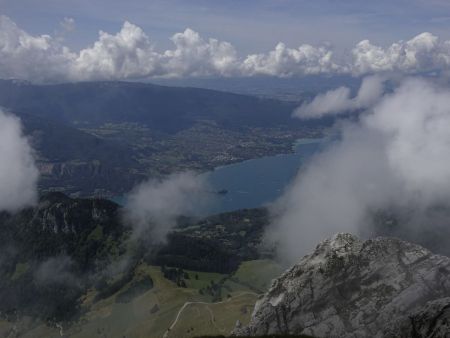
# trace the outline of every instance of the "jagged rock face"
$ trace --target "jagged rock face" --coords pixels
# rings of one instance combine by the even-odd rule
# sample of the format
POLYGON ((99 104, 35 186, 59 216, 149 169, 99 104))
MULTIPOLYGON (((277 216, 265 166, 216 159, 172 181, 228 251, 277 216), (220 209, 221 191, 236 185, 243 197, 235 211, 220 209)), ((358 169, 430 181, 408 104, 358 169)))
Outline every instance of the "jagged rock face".
POLYGON ((303 334, 320 337, 450 337, 450 298, 444 298, 450 295, 450 258, 434 254, 420 246, 392 238, 375 238, 364 242, 349 234, 339 234, 319 244, 313 253, 307 256, 276 280, 269 291, 256 305, 251 321, 248 326, 235 329, 234 335, 293 334, 303 334))
POLYGON ((117 215, 118 206, 108 200, 96 199, 72 199, 60 193, 52 193, 50 198, 41 199, 40 203, 32 211, 33 215, 30 221, 33 225, 40 227, 43 231, 47 231, 56 234, 60 233, 69 234, 77 234, 88 229, 93 230, 98 224, 105 225, 113 224, 115 227, 117 222, 115 218, 117 215))
POLYGON ((71 257, 77 264, 78 269, 82 271, 95 268, 100 264, 105 264, 112 253, 118 254, 124 250, 123 243, 130 229, 121 222, 120 207, 111 201, 100 199, 72 199, 60 193, 49 193, 41 198, 38 204, 34 207, 25 209, 15 214, 0 213, 0 226, 3 240, 0 244, 0 257, 8 257, 7 261, 16 262, 43 260, 51 257, 63 255, 71 257))
POLYGON ((402 322, 397 327, 392 334, 400 338, 419 337, 450 337, 450 298, 446 298, 438 299, 427 303, 419 309, 412 313, 408 318, 404 318, 402 322))

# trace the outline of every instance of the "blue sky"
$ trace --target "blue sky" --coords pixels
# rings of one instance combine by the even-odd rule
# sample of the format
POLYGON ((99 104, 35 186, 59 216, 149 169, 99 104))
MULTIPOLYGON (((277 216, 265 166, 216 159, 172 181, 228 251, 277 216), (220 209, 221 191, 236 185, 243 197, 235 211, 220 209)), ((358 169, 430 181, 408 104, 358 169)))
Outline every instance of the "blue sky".
POLYGON ((375 1, 353 0, 177 0, 130 0, 126 1, 96 0, 0 0, 0 13, 8 16, 21 27, 32 34, 52 34, 59 29, 59 22, 65 17, 73 17, 76 22, 76 30, 66 36, 66 44, 76 50, 94 42, 97 38, 99 29, 115 34, 120 28, 123 21, 127 20, 143 28, 153 41, 163 48, 170 45, 168 37, 189 27, 197 31, 203 36, 212 37, 231 42, 242 53, 265 51, 272 48, 277 42, 282 41, 293 47, 303 43, 330 43, 337 48, 350 46, 363 39, 368 39, 377 44, 387 44, 400 39, 408 39, 422 32, 427 31, 446 39, 450 38, 450 1, 440 0, 383 0, 375 1))

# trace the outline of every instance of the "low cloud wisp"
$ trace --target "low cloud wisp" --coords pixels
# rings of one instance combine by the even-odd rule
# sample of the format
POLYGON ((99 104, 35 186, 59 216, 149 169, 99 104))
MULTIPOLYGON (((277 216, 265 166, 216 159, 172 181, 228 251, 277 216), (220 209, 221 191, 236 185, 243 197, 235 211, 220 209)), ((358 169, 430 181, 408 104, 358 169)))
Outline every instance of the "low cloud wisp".
POLYGON ((306 119, 309 118, 320 118, 327 115, 335 115, 354 111, 356 110, 365 109, 371 106, 383 95, 384 89, 383 85, 385 80, 381 76, 375 75, 364 78, 360 88, 356 96, 352 98, 350 88, 344 86, 316 96, 311 102, 302 104, 299 108, 294 111, 294 116, 306 119))
POLYGON ((137 186, 128 196, 125 208, 125 220, 132 225, 134 231, 133 236, 137 237, 145 234, 149 236, 151 242, 156 243, 163 242, 167 234, 175 227, 178 216, 195 216, 207 206, 208 201, 211 197, 209 193, 208 184, 204 176, 196 174, 192 172, 184 172, 171 175, 163 180, 149 180, 137 186))
POLYGON ((33 151, 27 139, 22 132, 22 126, 20 120, 16 117, 0 110, 0 211, 4 211, 15 212, 24 207, 29 206, 35 203, 37 199, 37 184, 39 173, 34 160, 33 151))
MULTIPOLYGON (((198 33, 189 28, 170 37, 173 49, 158 51, 150 37, 138 26, 126 21, 118 33, 112 34, 100 30, 98 39, 91 45, 78 51, 73 51, 63 44, 64 38, 48 35, 33 36, 22 29, 8 17, 0 14, 0 78, 12 78, 40 82, 49 82, 138 79, 221 76, 245 77, 250 76, 264 76, 287 77, 323 74, 327 75, 346 74, 358 75, 395 72, 410 74, 437 70, 446 71, 450 70, 450 41, 441 40, 432 34, 425 32, 407 41, 397 41, 386 47, 374 45, 368 40, 359 41, 343 58, 337 57, 335 51, 329 45, 319 46, 302 44, 297 47, 290 47, 280 41, 271 51, 246 55, 240 55, 231 43, 211 38, 205 39, 198 33)), ((62 23, 63 31, 69 32, 74 30, 75 24, 74 19, 66 18, 62 23)), ((334 95, 346 97, 348 93, 342 89, 334 95)))
POLYGON ((373 215, 382 210, 401 210, 411 215, 410 219, 420 220, 420 225, 406 225, 408 236, 413 238, 414 226, 433 227, 434 220, 428 218, 430 209, 436 206, 450 208, 450 126, 450 90, 423 79, 411 78, 404 80, 392 93, 386 94, 364 113, 360 115, 358 121, 344 123, 341 132, 341 138, 315 157, 301 170, 293 183, 272 209, 274 220, 266 235, 269 240, 279 242, 280 256, 293 263, 312 249, 318 242, 338 232, 350 232, 370 237, 373 227, 373 215))

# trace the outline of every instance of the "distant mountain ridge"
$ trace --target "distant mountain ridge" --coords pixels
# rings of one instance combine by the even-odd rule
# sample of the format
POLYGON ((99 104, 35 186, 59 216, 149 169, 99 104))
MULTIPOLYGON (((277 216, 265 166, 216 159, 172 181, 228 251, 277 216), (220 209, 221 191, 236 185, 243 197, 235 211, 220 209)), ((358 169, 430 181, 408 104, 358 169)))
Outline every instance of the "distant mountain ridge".
POLYGON ((182 170, 208 170, 218 166, 260 156, 289 152, 293 141, 298 138, 319 136, 325 121, 304 122, 290 118, 295 105, 291 103, 205 89, 161 86, 151 84, 124 82, 90 82, 44 85, 37 85, 22 81, 0 80, 0 106, 20 117, 38 155, 38 164, 42 174, 41 190, 56 190, 84 196, 106 196, 122 194, 128 191, 137 183, 149 177, 158 177, 182 170))
POLYGON ((33 148, 37 150, 37 164, 41 173, 40 184, 41 188, 49 188, 61 186, 71 188, 76 191, 93 191, 97 189, 102 190, 106 187, 110 190, 123 191, 123 187, 130 187, 137 181, 144 179, 144 176, 136 173, 130 173, 129 168, 135 168, 140 166, 133 156, 133 152, 127 146, 116 141, 99 138, 62 122, 42 118, 34 115, 18 113, 17 115, 21 118, 25 131, 33 148))
POLYGON ((243 126, 262 126, 291 123, 290 115, 295 105, 279 101, 206 89, 182 87, 169 87, 150 84, 125 82, 89 82, 48 85, 35 85, 28 83, 6 80, 0 80, 0 105, 15 111, 73 124, 94 124, 129 122, 143 123, 155 130, 172 133, 191 126, 195 121, 205 119, 214 121, 222 126, 230 128, 239 128, 243 126))

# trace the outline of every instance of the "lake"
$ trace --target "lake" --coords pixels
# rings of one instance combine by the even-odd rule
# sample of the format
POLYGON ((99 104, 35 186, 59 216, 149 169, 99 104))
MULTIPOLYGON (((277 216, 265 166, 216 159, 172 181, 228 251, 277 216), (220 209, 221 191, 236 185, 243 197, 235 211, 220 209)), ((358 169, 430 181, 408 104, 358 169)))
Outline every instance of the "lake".
POLYGON ((214 202, 208 210, 208 214, 231 211, 238 209, 259 207, 273 201, 280 196, 287 185, 296 175, 301 165, 305 162, 325 144, 326 139, 299 139, 294 146, 294 153, 271 156, 249 160, 242 162, 217 168, 214 171, 202 174, 206 176, 214 191, 227 190, 226 194, 217 195, 214 202))
MULTIPOLYGON (((200 174, 205 176, 210 185, 210 189, 212 193, 208 193, 211 197, 211 202, 206 210, 203 210, 199 216, 205 216, 223 212, 246 208, 254 208, 263 206, 275 200, 281 195, 288 184, 296 175, 300 167, 329 140, 326 138, 322 139, 298 139, 293 148, 293 153, 270 156, 245 161, 217 168, 213 171, 200 174), (218 194, 219 191, 226 191, 226 193, 218 194)), ((112 199, 116 202, 123 205, 126 199, 123 195, 112 199)))

